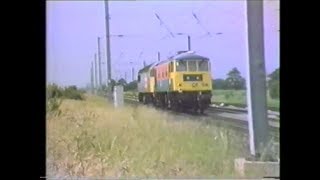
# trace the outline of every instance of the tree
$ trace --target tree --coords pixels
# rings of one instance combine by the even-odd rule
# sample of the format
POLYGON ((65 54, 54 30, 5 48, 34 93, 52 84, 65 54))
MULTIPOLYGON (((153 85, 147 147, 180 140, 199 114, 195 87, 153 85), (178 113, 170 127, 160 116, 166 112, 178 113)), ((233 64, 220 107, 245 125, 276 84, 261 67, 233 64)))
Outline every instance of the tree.
POLYGON ((238 90, 241 89, 245 89, 245 79, 241 76, 240 72, 237 68, 233 68, 227 75, 228 76, 225 83, 226 83, 227 88, 230 89, 234 89, 238 90))
POLYGON ((113 79, 111 79, 109 84, 111 87, 112 93, 114 89, 115 88, 113 87, 117 84, 115 80, 113 79))
POLYGON ((46 89, 47 97, 48 99, 53 98, 59 98, 63 96, 63 89, 57 85, 55 84, 49 84, 46 89))
POLYGON ((271 79, 268 82, 269 93, 271 98, 276 99, 278 99, 280 96, 280 68, 278 68, 270 74, 267 76, 271 79))
POLYGON ((129 83, 125 86, 124 85, 124 90, 127 91, 133 90, 137 90, 137 81, 133 81, 129 83))
POLYGON ((280 74, 280 68, 277 68, 277 69, 270 74, 269 73, 269 78, 272 80, 279 80, 280 74))
POLYGON ((212 88, 215 89, 226 89, 227 88, 226 83, 227 82, 223 79, 215 79, 213 80, 212 81, 212 88))
POLYGON ((101 90, 104 92, 108 91, 107 90, 107 86, 108 85, 105 84, 101 85, 101 90))
POLYGON ((65 88, 66 89, 75 91, 79 90, 78 89, 76 85, 72 85, 65 88))
POLYGON ((84 98, 82 94, 83 94, 83 92, 79 91, 77 87, 73 85, 74 86, 70 86, 66 87, 65 88, 63 92, 63 97, 65 98, 79 100, 83 100, 84 98))
POLYGON ((117 84, 119 85, 126 86, 127 84, 126 80, 122 78, 119 80, 118 80, 117 84))

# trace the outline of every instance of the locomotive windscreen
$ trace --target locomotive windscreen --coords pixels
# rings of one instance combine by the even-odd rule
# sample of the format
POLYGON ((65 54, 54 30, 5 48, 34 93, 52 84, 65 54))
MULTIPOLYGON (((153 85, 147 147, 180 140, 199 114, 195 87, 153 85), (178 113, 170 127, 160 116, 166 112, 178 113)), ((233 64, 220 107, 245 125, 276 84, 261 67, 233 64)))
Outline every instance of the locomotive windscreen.
POLYGON ((176 62, 176 71, 187 71, 187 62, 183 60, 176 62))
POLYGON ((209 71, 209 68, 208 61, 202 60, 197 63, 199 63, 199 67, 198 65, 199 68, 199 71, 209 71))
POLYGON ((176 71, 186 71, 190 72, 199 71, 209 71, 209 62, 206 60, 181 60, 176 62, 176 71))

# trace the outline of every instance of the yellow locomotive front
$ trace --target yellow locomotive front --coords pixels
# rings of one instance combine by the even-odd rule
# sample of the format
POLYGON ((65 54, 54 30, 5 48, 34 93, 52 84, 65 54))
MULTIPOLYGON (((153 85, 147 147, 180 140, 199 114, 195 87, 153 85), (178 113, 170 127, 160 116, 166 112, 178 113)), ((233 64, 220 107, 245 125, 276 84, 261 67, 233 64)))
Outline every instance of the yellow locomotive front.
POLYGON ((170 87, 170 91, 176 93, 176 100, 178 100, 180 105, 181 105, 196 109, 200 109, 201 112, 208 107, 211 103, 212 89, 212 81, 210 63, 209 59, 205 57, 194 54, 185 53, 181 55, 176 56, 173 61, 170 62, 169 66, 170 76, 169 83, 170 87))
POLYGON ((198 91, 211 91, 212 87, 211 79, 211 75, 209 67, 209 61, 207 60, 182 60, 178 61, 174 61, 175 65, 175 69, 173 73, 171 74, 171 78, 173 81, 172 86, 172 90, 175 91, 179 92, 183 91, 187 92, 198 91))

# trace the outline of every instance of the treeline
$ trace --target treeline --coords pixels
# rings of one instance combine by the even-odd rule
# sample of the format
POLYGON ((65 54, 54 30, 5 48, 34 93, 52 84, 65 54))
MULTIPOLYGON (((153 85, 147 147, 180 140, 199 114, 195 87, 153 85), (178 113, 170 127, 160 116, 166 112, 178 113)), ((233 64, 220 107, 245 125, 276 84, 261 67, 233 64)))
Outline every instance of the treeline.
POLYGON ((246 89, 246 84, 245 79, 241 76, 240 72, 237 68, 233 68, 232 70, 228 72, 227 77, 226 79, 214 79, 212 83, 213 89, 217 89, 232 90, 242 90, 246 89))
POLYGON ((47 89, 47 99, 55 98, 68 99, 80 100, 84 100, 84 93, 87 91, 83 89, 79 89, 75 86, 60 87, 58 85, 54 84, 50 84, 51 85, 47 85, 46 91, 47 89))
POLYGON ((84 93, 87 91, 84 89, 78 89, 76 86, 60 87, 58 85, 54 84, 48 84, 46 88, 46 112, 49 114, 60 115, 61 111, 59 109, 63 99, 69 99, 80 100, 84 100, 84 93))
MULTIPOLYGON (((246 81, 242 76, 240 72, 237 68, 234 68, 228 72, 227 77, 226 79, 220 79, 222 78, 212 80, 213 88, 212 86, 213 89, 232 90, 245 90, 246 88, 246 81)), ((267 85, 269 92, 270 97, 274 99, 278 99, 280 94, 280 83, 279 76, 280 70, 279 68, 275 70, 275 71, 268 75, 269 80, 267 81, 267 85)), ((133 81, 129 83, 127 83, 125 79, 121 78, 123 79, 117 80, 119 81, 111 80, 111 84, 113 88, 116 85, 121 85, 124 87, 124 91, 136 91, 137 89, 137 81, 133 81)))
MULTIPOLYGON (((212 80, 213 82, 213 89, 232 90, 245 90, 246 88, 246 84, 245 80, 241 75, 237 68, 233 68, 227 75, 227 79, 216 79, 212 80)), ((280 69, 278 68, 270 74, 268 76, 267 86, 268 88, 270 97, 274 99, 278 99, 280 95, 280 81, 279 77, 280 69)))
POLYGON ((279 99, 280 97, 280 70, 279 68, 277 69, 268 76, 270 78, 268 82, 268 86, 269 92, 270 97, 274 99, 279 99))
POLYGON ((117 85, 122 85, 124 87, 124 91, 132 91, 137 90, 137 82, 136 80, 128 83, 125 79, 122 78, 120 79, 117 81, 116 81, 112 79, 111 82, 111 86, 113 87, 117 85))

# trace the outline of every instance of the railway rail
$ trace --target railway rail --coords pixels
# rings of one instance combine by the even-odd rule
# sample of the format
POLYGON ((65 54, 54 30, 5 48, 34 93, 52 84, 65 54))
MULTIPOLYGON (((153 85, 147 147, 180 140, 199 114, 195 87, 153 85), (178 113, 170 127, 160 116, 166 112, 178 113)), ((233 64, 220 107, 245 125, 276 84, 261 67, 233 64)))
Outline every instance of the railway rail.
MULTIPOLYGON (((209 111, 215 110, 216 111, 226 112, 233 113, 248 113, 248 110, 244 108, 235 107, 233 106, 229 107, 221 106, 217 104, 213 104, 209 107, 209 111)), ((277 121, 281 118, 279 118, 280 114, 279 112, 268 110, 268 118, 275 121, 277 121)), ((125 97, 129 99, 137 99, 137 97, 133 95, 126 95, 125 97)))

